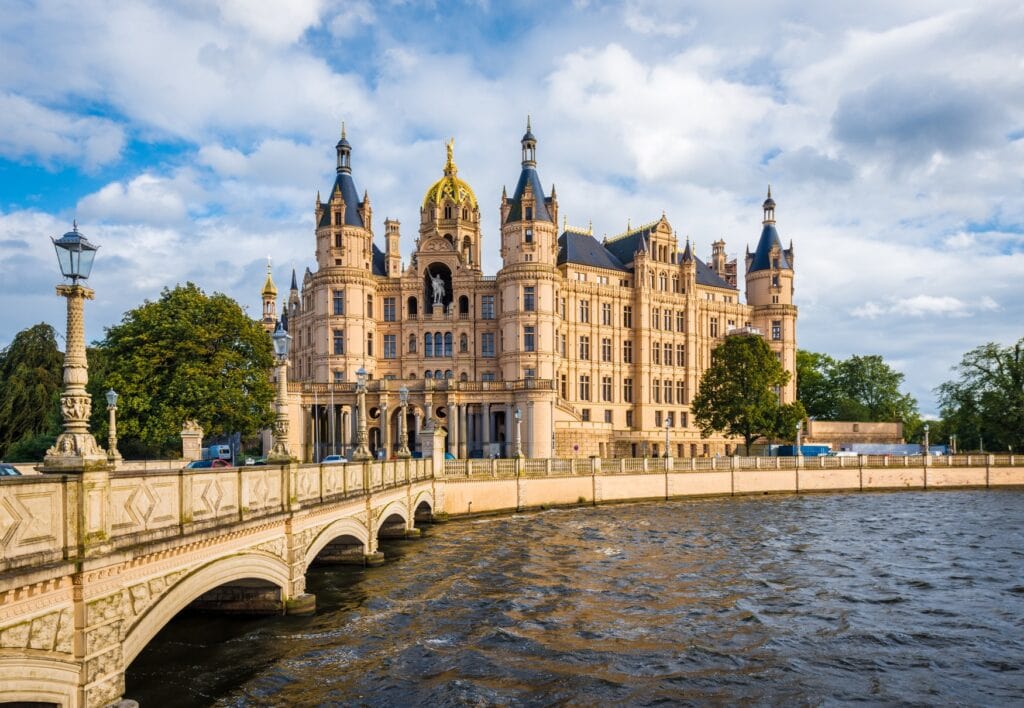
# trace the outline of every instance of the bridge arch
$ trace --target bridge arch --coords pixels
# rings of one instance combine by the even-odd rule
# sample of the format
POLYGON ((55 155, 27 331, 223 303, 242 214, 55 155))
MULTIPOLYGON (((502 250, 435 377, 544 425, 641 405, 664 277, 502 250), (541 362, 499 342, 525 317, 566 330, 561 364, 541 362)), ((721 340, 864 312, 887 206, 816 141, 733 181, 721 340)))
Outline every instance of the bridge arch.
POLYGON ((0 703, 43 704, 49 703, 57 706, 74 705, 80 679, 81 667, 78 663, 57 658, 42 650, 20 650, 18 655, 0 656, 0 703))
POLYGON ((308 569, 311 563, 316 559, 317 555, 333 541, 344 536, 350 536, 356 539, 362 544, 364 553, 369 553, 370 545, 370 533, 364 524, 351 517, 336 520, 327 526, 314 538, 305 552, 304 561, 304 568, 308 569))
POLYGON ((123 643, 123 661, 126 669, 151 640, 171 619, 192 602, 207 592, 230 582, 248 579, 264 580, 282 589, 286 593, 290 583, 289 567, 284 561, 273 555, 256 552, 247 552, 216 560, 186 575, 163 594, 157 602, 147 610, 128 632, 123 643))
POLYGON ((381 529, 389 519, 396 516, 401 518, 408 529, 410 517, 405 501, 397 500, 390 503, 382 509, 378 517, 373 531, 373 535, 378 535, 381 529))
POLYGON ((422 522, 431 520, 435 509, 435 502, 433 494, 428 490, 422 490, 414 499, 412 505, 412 512, 414 523, 418 521, 422 522))

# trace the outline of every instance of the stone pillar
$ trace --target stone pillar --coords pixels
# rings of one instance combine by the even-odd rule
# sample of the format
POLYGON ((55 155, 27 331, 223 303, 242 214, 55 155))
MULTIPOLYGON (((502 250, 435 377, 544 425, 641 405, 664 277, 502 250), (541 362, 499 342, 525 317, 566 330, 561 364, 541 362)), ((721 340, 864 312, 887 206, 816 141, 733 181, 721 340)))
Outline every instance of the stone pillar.
POLYGON ((447 413, 448 433, 448 451, 453 457, 457 457, 458 450, 457 446, 458 426, 457 416, 458 418, 457 406, 453 401, 449 401, 447 413))
POLYGON ((381 417, 380 436, 381 434, 381 446, 384 452, 384 459, 389 459, 391 455, 391 442, 389 434, 389 409, 386 401, 381 401, 381 407, 380 411, 381 417))
POLYGON ((491 428, 490 409, 489 403, 482 403, 481 424, 483 451, 484 458, 490 457, 490 432, 491 428))
POLYGON ((349 430, 349 415, 347 411, 348 406, 342 405, 340 407, 340 428, 341 446, 342 454, 347 456, 348 452, 349 436, 348 432, 349 430))
POLYGON ((464 459, 468 457, 468 423, 467 419, 468 409, 468 404, 463 403, 459 407, 459 452, 458 456, 464 459))
POLYGON ((527 401, 526 411, 524 411, 525 433, 524 447, 528 458, 532 458, 537 457, 537 450, 535 444, 535 434, 534 425, 535 421, 534 408, 534 401, 527 401))
POLYGON ((513 457, 515 453, 515 447, 514 443, 515 437, 515 420, 514 416, 515 406, 514 402, 506 404, 505 429, 505 449, 502 453, 507 457, 513 457))
POLYGON ((202 445, 203 430, 195 420, 185 420, 180 434, 182 442, 182 457, 183 461, 188 462, 201 459, 202 455, 201 451, 202 445))
POLYGON ((421 436, 422 414, 418 408, 414 413, 414 449, 418 449, 422 450, 422 445, 420 437, 421 436))

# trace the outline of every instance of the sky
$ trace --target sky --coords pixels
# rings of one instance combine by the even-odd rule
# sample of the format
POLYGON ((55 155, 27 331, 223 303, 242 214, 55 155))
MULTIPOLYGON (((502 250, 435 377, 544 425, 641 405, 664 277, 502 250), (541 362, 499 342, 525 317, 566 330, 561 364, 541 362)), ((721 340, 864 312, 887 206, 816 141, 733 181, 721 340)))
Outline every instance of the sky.
POLYGON ((401 220, 404 258, 412 252, 422 195, 443 170, 446 138, 454 137, 459 175, 473 187, 482 207, 484 272, 499 269, 499 203, 502 187, 515 188, 526 116, 531 115, 541 179, 573 226, 592 224, 597 237, 666 215, 682 241, 687 235, 705 260, 719 237, 732 257, 756 246, 766 188, 771 183, 780 236, 795 246, 798 345, 837 357, 879 353, 900 372, 926 417, 938 414, 934 391, 966 351, 990 341, 1008 344, 1024 336, 1024 7, 1019 2, 770 2, 629 0, 625 2, 363 2, 224 0, 69 2, 5 0, 0 17, 0 348, 22 329, 44 320, 64 332, 64 305, 53 289, 60 279, 51 241, 77 223, 100 248, 89 284, 97 293, 86 309, 87 338, 97 340, 131 308, 186 280, 235 297, 256 318, 268 255, 278 287, 286 290, 291 271, 314 266, 314 199, 332 187, 340 121, 346 122, 356 185, 371 196, 377 244, 383 249, 383 218, 401 220))

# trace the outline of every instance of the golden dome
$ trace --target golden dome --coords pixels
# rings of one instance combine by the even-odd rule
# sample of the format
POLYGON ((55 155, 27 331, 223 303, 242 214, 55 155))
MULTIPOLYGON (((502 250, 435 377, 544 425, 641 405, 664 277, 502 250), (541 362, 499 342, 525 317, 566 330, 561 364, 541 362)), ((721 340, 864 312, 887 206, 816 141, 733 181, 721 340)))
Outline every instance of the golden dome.
POLYGON ((477 200, 473 191, 467 183, 457 177, 457 168, 453 160, 454 138, 446 144, 447 150, 447 158, 443 177, 432 185, 427 191, 423 203, 423 209, 428 208, 435 204, 441 206, 446 200, 461 205, 467 198, 474 209, 478 208, 477 200))
POLYGON ((268 261, 267 270, 267 277, 261 294, 266 298, 276 299, 278 292, 271 275, 271 266, 268 261))

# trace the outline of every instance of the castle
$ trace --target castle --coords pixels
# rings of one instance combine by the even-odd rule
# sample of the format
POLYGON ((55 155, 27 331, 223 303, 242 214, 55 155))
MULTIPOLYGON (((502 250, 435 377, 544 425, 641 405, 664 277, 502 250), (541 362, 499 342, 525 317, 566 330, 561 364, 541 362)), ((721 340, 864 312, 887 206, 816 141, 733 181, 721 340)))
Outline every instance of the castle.
MULTIPOLYGON (((289 380, 290 449, 305 461, 352 450, 356 427, 356 371, 368 371, 367 426, 371 450, 390 457, 399 447, 399 389, 409 391, 403 431, 413 455, 420 449, 419 433, 431 417, 445 432, 446 451, 456 458, 512 456, 517 425, 522 451, 529 457, 664 455, 683 457, 732 453, 736 441, 722 437, 704 438, 692 419, 690 403, 716 343, 731 332, 758 330, 793 377, 779 394, 783 403, 795 400, 796 308, 793 304, 794 251, 779 242, 770 188, 763 204, 762 230, 754 253, 747 250, 745 268, 746 303, 740 300, 735 260, 727 260, 724 240, 715 241, 708 263, 698 258, 688 240, 682 246, 666 216, 599 242, 588 229, 559 227, 559 204, 554 188, 546 195, 538 170, 537 141, 529 125, 521 140, 521 171, 512 196, 503 190, 499 209, 501 269, 493 276, 482 272, 483 233, 481 208, 471 186, 458 175, 451 141, 442 175, 426 192, 421 206, 415 250, 406 265, 400 256, 400 222, 384 220, 384 251, 374 241, 373 209, 366 191, 360 199, 353 176, 352 147, 343 131, 337 146, 336 178, 326 200, 315 199, 316 269, 307 268, 299 284, 295 274, 280 318, 293 339, 289 380)), ((271 332, 277 320, 277 290, 268 270, 263 296, 263 324, 271 332)))

